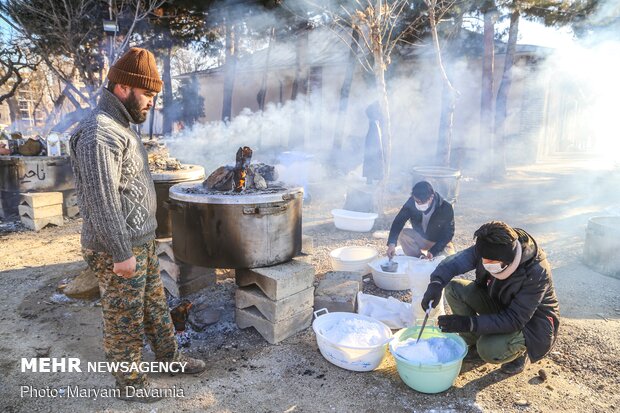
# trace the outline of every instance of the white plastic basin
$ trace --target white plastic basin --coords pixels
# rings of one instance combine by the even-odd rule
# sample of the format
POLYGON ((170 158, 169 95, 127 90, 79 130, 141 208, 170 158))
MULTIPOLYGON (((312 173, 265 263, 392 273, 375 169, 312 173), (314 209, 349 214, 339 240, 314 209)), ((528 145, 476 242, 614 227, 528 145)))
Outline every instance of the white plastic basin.
POLYGON ((381 269, 381 265, 388 263, 388 258, 384 256, 371 261, 368 265, 371 270, 374 282, 376 286, 382 289, 391 291, 406 290, 410 288, 410 280, 407 270, 410 260, 414 257, 400 256, 394 256, 393 261, 398 263, 398 268, 396 272, 386 272, 381 269))
POLYGON ((371 231, 378 216, 376 213, 367 213, 345 210, 339 209, 335 209, 331 211, 334 218, 334 223, 337 229, 358 232, 367 232, 371 231))
POLYGON ((358 246, 347 246, 338 248, 330 252, 330 258, 333 270, 338 271, 361 272, 366 275, 369 271, 368 263, 375 259, 378 255, 378 251, 374 247, 358 246))
POLYGON ((312 327, 315 333, 318 347, 322 355, 330 362, 335 365, 348 370, 361 372, 366 371, 371 371, 377 368, 386 357, 388 344, 392 336, 391 330, 384 324, 379 321, 369 317, 353 313, 341 312, 329 313, 325 308, 314 312, 316 318, 313 322, 312 327), (342 319, 361 319, 379 325, 384 335, 385 342, 372 346, 353 346, 341 345, 333 342, 323 333, 342 319))

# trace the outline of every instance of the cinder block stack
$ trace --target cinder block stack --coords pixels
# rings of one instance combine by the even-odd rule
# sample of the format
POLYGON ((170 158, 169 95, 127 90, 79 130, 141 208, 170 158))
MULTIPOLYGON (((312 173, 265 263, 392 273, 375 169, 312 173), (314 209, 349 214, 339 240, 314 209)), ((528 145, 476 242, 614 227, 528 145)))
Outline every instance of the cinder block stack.
POLYGON ((32 230, 37 231, 49 225, 61 226, 64 224, 63 211, 63 196, 61 192, 40 192, 38 193, 24 193, 20 194, 20 202, 18 206, 18 211, 22 224, 32 230))
POLYGON ((294 259, 288 262, 270 267, 236 270, 236 282, 238 286, 236 293, 236 322, 239 328, 243 329, 253 327, 271 344, 275 344, 305 329, 311 324, 313 311, 315 270, 312 265, 298 259, 294 259))
POLYGON ((156 252, 159 259, 160 271, 162 282, 169 293, 176 297, 186 296, 216 283, 216 270, 214 269, 195 266, 183 263, 175 260, 172 245, 172 238, 163 238, 161 239, 156 239, 156 252))
POLYGON ((76 218, 79 214, 79 209, 77 199, 77 192, 72 192, 67 195, 65 195, 63 203, 63 207, 64 215, 69 218, 76 218))

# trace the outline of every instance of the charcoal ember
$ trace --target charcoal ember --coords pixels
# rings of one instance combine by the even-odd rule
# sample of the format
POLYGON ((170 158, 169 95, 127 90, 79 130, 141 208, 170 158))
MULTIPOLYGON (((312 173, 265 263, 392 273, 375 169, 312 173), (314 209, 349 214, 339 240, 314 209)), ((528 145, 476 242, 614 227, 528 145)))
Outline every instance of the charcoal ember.
POLYGON ((259 163, 254 166, 254 171, 262 176, 266 181, 270 182, 277 181, 278 177, 278 174, 274 166, 268 165, 263 163, 259 163))
POLYGON ((209 176, 203 183, 203 187, 207 190, 228 191, 232 189, 233 185, 234 169, 228 166, 222 166, 217 169, 212 173, 209 176))
POLYGON ((254 185, 255 188, 260 190, 265 189, 268 187, 267 183, 263 176, 258 173, 255 173, 253 177, 254 185))

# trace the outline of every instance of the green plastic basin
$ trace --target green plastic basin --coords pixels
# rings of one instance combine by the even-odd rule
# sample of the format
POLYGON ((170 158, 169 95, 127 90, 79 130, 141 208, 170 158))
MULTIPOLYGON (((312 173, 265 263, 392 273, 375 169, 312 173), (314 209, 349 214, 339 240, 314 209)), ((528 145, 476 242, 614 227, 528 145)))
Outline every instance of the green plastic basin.
POLYGON ((423 332, 421 339, 429 339, 435 337, 440 337, 452 339, 459 343, 462 347, 462 351, 455 360, 447 363, 425 363, 408 361, 397 354, 394 350, 394 344, 412 338, 417 338, 419 332, 420 326, 416 326, 403 329, 397 332, 390 344, 389 349, 396 361, 398 373, 405 384, 415 390, 424 393, 438 393, 448 390, 454 383, 461 369, 463 359, 467 353, 468 346, 465 342, 459 335, 443 333, 436 327, 427 325, 423 332))

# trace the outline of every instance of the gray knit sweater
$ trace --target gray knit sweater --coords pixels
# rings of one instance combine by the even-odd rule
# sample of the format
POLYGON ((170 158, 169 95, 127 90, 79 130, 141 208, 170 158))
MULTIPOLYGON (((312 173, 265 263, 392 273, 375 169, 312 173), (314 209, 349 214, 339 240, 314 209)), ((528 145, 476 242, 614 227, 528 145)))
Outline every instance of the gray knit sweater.
POLYGON ((98 105, 78 126, 71 138, 71 155, 80 211, 83 218, 81 241, 83 247, 97 251, 106 252, 112 255, 114 262, 121 262, 133 256, 132 247, 143 244, 155 238, 156 220, 156 199, 153 181, 148 166, 147 153, 136 133, 130 128, 130 114, 116 96, 104 88, 98 105))

